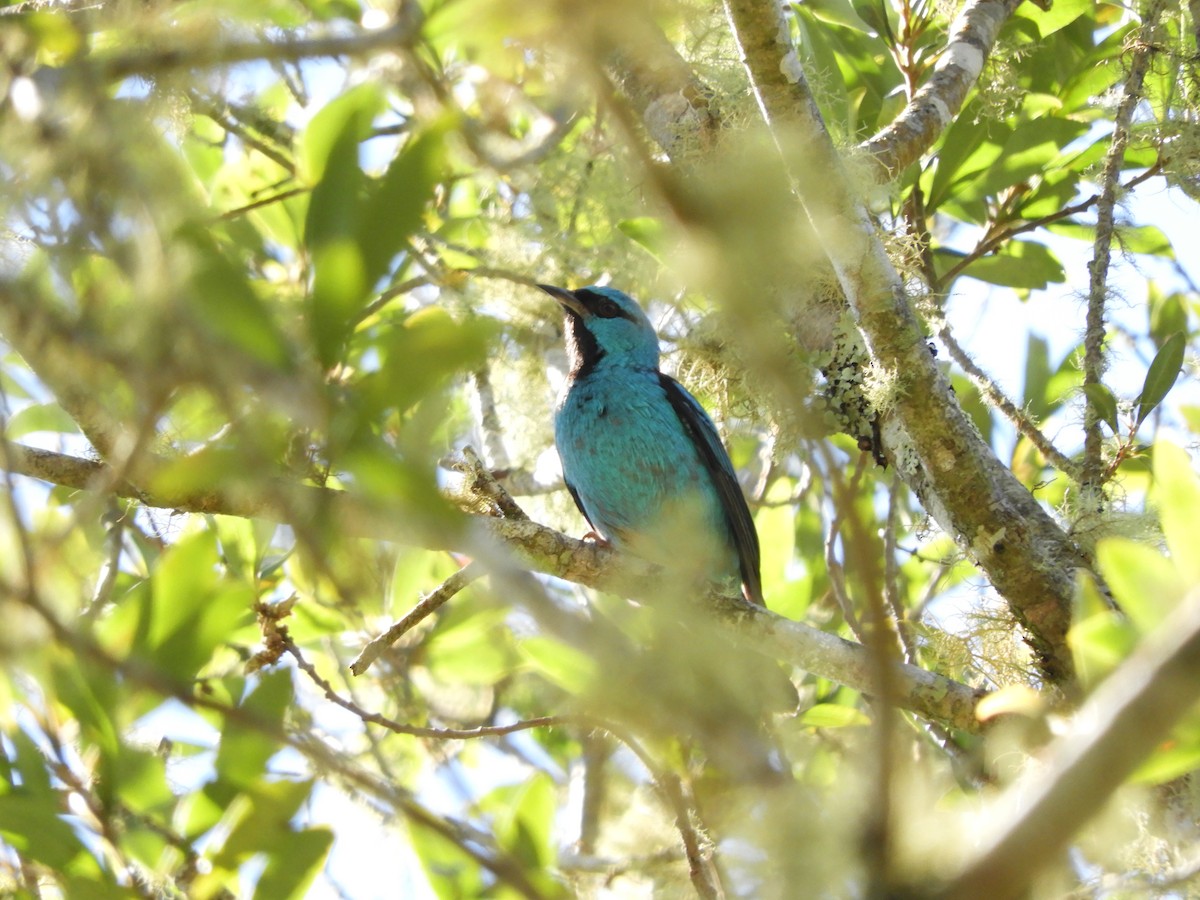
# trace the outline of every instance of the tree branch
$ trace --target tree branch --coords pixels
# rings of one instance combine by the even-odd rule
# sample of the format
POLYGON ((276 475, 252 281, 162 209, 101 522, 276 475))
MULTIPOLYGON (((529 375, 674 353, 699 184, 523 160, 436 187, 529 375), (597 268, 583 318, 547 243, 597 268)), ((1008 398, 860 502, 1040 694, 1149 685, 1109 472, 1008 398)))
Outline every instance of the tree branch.
POLYGON ((994 454, 973 428, 926 347, 921 326, 863 204, 852 191, 838 155, 825 128, 789 39, 783 7, 775 6, 775 17, 765 16, 756 0, 726 0, 726 7, 763 115, 778 140, 789 139, 784 159, 796 189, 830 261, 880 375, 890 385, 881 412, 883 438, 898 469, 930 514, 971 554, 1022 625, 1041 671, 1052 682, 1068 681, 1074 668, 1066 642, 1075 569, 1087 565, 1079 549, 994 454))
POLYGON ((1038 755, 1050 762, 1034 768, 1009 788, 999 802, 1003 814, 988 819, 995 824, 980 853, 936 896, 950 900, 987 896, 999 900, 1024 896, 1027 888, 1042 868, 1057 861, 1077 830, 1102 808, 1112 794, 1165 737, 1176 722, 1193 707, 1200 693, 1200 593, 1192 592, 1125 662, 1102 683, 1074 717, 1075 728, 1038 755))
POLYGON ((931 75, 896 119, 874 136, 858 145, 859 150, 869 155, 874 161, 873 175, 879 183, 884 183, 896 177, 930 148, 960 110, 969 91, 976 82, 1004 24, 1011 16, 1022 0, 972 0, 965 4, 951 26, 949 39, 931 75))
POLYGON ((397 19, 386 27, 378 29, 360 29, 348 34, 330 34, 304 38, 290 37, 278 40, 214 40, 96 54, 68 68, 77 68, 89 77, 107 81, 116 81, 133 76, 152 76, 183 69, 222 67, 259 60, 288 61, 326 57, 363 56, 382 51, 407 48, 416 38, 423 23, 423 16, 418 3, 409 2, 402 5, 397 19))
POLYGON ((1139 102, 1153 47, 1149 37, 1165 7, 1165 0, 1151 0, 1145 10, 1142 24, 1134 39, 1136 43, 1123 88, 1122 97, 1114 118, 1114 128, 1101 179, 1101 192, 1097 205, 1097 223, 1092 259, 1088 266, 1090 275, 1084 344, 1083 383, 1085 390, 1083 484, 1099 491, 1104 470, 1101 423, 1103 416, 1087 387, 1101 384, 1104 364, 1105 314, 1108 290, 1107 280, 1114 229, 1114 213, 1120 176, 1134 111, 1139 102))
MULTIPOLYGON (((196 513, 217 514, 290 522, 324 522, 333 534, 390 541, 432 549, 465 551, 488 555, 498 543, 529 568, 586 586, 638 597, 652 597, 662 587, 655 567, 593 543, 576 540, 528 519, 510 519, 450 512, 418 523, 351 493, 275 479, 254 479, 226 489, 217 488, 192 492, 144 489, 115 476, 104 463, 9 443, 3 461, 11 472, 86 491, 102 487, 151 507, 196 513)), ((698 600, 737 615, 738 627, 729 630, 732 640, 818 676, 870 693, 875 681, 870 656, 862 646, 731 598, 706 597, 698 600)), ((983 692, 915 666, 904 664, 895 667, 900 707, 970 732, 981 729, 973 710, 983 692)))

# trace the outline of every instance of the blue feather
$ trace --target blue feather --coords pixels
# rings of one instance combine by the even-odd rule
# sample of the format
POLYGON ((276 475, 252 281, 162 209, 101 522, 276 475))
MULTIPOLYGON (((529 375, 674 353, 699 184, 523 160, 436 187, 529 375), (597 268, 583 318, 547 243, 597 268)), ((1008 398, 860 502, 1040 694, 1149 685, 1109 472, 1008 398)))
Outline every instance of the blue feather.
POLYGON ((567 485, 580 511, 598 534, 619 548, 675 568, 690 557, 712 581, 741 583, 748 599, 762 604, 758 539, 752 518, 729 458, 706 411, 679 383, 659 371, 658 339, 649 320, 634 300, 616 289, 596 286, 575 291, 539 284, 563 306, 571 370, 555 415, 555 437, 567 485), (685 532, 692 546, 678 546, 685 532))

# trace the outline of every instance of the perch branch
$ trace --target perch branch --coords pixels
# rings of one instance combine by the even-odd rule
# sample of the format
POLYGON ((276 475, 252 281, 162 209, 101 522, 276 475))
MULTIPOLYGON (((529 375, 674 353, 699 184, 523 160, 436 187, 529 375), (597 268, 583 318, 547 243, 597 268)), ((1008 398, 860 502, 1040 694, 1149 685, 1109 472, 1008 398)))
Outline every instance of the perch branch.
MULTIPOLYGON (((654 567, 596 544, 577 540, 527 519, 512 519, 447 512, 431 521, 399 516, 352 493, 268 478, 248 480, 226 490, 179 491, 142 489, 114 476, 104 463, 10 443, 3 463, 14 473, 85 491, 106 487, 120 497, 134 499, 149 507, 291 522, 296 516, 306 521, 323 521, 333 533, 443 550, 502 545, 522 564, 538 571, 593 588, 644 597, 653 596, 660 584, 654 567)), ((874 685, 872 662, 862 646, 731 598, 704 598, 732 604, 741 621, 730 637, 746 640, 747 646, 811 673, 869 693, 874 685)), ((901 664, 895 668, 900 707, 967 731, 980 730, 973 710, 983 692, 915 666, 901 664)))

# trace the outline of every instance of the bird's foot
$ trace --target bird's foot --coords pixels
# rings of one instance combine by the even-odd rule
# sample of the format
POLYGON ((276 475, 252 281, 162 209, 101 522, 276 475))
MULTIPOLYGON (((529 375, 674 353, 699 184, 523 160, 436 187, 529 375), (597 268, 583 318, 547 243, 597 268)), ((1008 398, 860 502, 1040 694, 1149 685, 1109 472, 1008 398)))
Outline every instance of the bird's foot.
POLYGON ((606 548, 611 548, 612 546, 611 542, 599 535, 595 530, 591 530, 581 538, 582 541, 595 543, 600 546, 606 548))

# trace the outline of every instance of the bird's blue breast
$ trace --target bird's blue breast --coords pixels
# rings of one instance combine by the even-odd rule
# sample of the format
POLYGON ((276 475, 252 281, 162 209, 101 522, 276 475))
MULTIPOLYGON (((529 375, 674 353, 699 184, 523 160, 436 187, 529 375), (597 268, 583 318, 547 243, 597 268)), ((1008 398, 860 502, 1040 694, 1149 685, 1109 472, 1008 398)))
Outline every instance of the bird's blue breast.
POLYGON ((615 545, 663 564, 693 564, 721 577, 737 577, 738 560, 720 498, 697 449, 667 397, 656 369, 600 365, 583 377, 571 382, 560 401, 555 420, 555 435, 565 477, 595 530, 615 545), (695 552, 693 561, 679 559, 680 526, 694 531, 688 544, 695 552))

